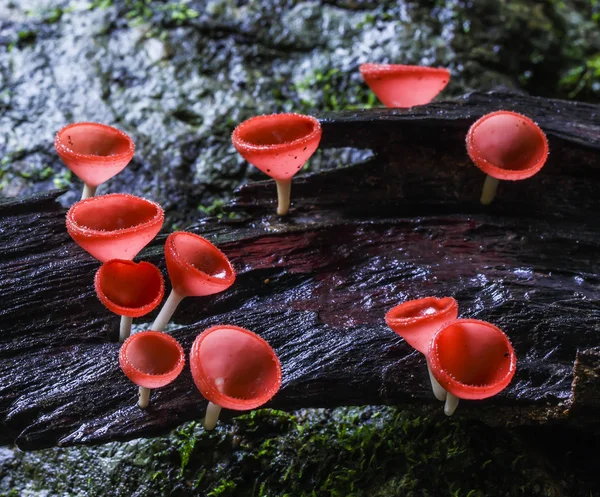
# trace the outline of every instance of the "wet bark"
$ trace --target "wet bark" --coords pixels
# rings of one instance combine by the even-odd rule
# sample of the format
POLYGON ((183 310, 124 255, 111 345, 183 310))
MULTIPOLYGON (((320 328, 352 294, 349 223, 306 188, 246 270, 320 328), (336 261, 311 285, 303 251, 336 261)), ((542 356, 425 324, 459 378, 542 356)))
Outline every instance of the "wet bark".
MULTIPOLYGON (((569 422, 597 431, 599 375, 597 348, 600 344, 600 221, 600 106, 500 94, 471 95, 455 102, 442 102, 410 111, 380 109, 323 115, 323 147, 373 148, 377 155, 369 162, 294 179, 290 215, 282 219, 275 216, 276 194, 272 180, 243 186, 227 209, 234 218, 205 220, 188 228, 213 240, 230 257, 239 275, 234 287, 219 296, 185 299, 174 318, 182 326, 172 332, 188 352, 196 335, 211 324, 230 323, 249 328, 267 339, 278 352, 284 371, 283 387, 269 405, 281 409, 366 404, 411 404, 442 411, 430 392, 424 359, 384 325, 385 311, 402 300, 430 295, 452 295, 458 300, 461 316, 490 320, 509 334, 518 356, 518 372, 508 389, 487 401, 462 403, 457 414, 503 425, 553 421, 569 422), (495 203, 485 208, 478 202, 484 175, 472 165, 463 147, 467 128, 478 116, 499 108, 513 109, 533 117, 548 134, 552 151, 548 163, 537 176, 521 182, 502 182, 495 203)), ((150 409, 143 411, 135 406, 137 390, 118 369, 118 320, 95 297, 92 281, 99 264, 71 241, 64 227, 64 210, 53 200, 60 192, 51 193, 0 203, 0 443, 15 443, 26 449, 124 439, 161 433, 183 422, 201 417, 207 404, 194 387, 188 368, 171 386, 153 392, 150 409)), ((163 234, 138 257, 164 267, 162 252, 163 234)))

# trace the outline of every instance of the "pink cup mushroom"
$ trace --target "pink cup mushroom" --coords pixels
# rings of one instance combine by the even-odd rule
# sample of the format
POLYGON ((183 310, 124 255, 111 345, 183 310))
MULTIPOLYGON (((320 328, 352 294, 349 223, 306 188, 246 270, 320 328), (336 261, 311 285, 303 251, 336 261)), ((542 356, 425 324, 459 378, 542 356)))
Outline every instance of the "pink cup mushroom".
POLYGON ((77 202, 69 209, 66 219, 67 230, 75 242, 94 257, 102 262, 114 259, 132 260, 157 234, 161 229, 164 219, 164 212, 159 204, 142 198, 127 194, 110 194, 90 198, 77 202))
POLYGON ((152 326, 153 330, 163 331, 182 299, 189 296, 207 296, 224 291, 234 283, 236 274, 229 260, 217 247, 201 236, 186 232, 174 232, 167 237, 164 250, 167 268, 172 285, 172 291, 152 326))
POLYGON ((285 215, 289 212, 291 185, 292 177, 297 173, 313 154, 318 147, 322 134, 320 123, 314 117, 289 113, 291 114, 276 114, 257 116, 247 120, 236 127, 232 136, 232 142, 239 153, 250 163, 275 180, 278 194, 278 203, 277 214, 281 216, 285 215))
POLYGON ((62 160, 70 170, 84 182, 82 199, 94 196, 97 187, 123 170, 132 159, 135 147, 132 139, 125 133, 115 128, 103 124, 87 122, 81 122, 68 125, 60 130, 55 137, 55 148, 62 160))
POLYGON ((164 281, 160 270, 153 264, 146 262, 137 263, 127 260, 114 259, 104 263, 97 272, 94 280, 95 288, 98 298, 108 309, 121 317, 119 341, 122 342, 129 337, 131 330, 132 318, 144 316, 156 308, 160 303, 164 295, 164 281))
POLYGON ((471 319, 459 319, 442 328, 432 337, 428 352, 428 358, 433 374, 442 387, 448 392, 444 411, 449 416, 453 414, 460 399, 484 399, 495 395, 508 386, 516 371, 516 356, 508 337, 499 328, 488 322, 471 319))
POLYGON ((450 73, 447 69, 419 66, 392 64, 378 64, 366 63, 359 67, 362 77, 371 89, 387 108, 408 108, 429 103, 445 88, 450 79, 450 73))
POLYGON ((549 151, 548 141, 544 133, 537 124, 527 117, 517 113, 502 110, 485 115, 474 123, 469 130, 466 139, 467 152, 473 163, 487 175, 481 197, 481 203, 485 205, 490 204, 495 196, 499 180, 508 180, 512 181, 526 179, 537 173, 544 165, 547 159, 549 151))
MULTIPOLYGON (((385 317, 386 323, 392 330, 403 338, 407 343, 426 356, 431 338, 437 330, 458 318, 458 305, 455 299, 448 297, 441 298, 429 297, 420 299, 407 301, 389 310, 385 317)), ((426 361, 434 395, 439 400, 445 400, 446 392, 435 379, 431 371, 429 361, 426 361)))
POLYGON ((146 408, 149 404, 149 400, 151 389, 163 387, 175 380, 183 369, 185 362, 185 354, 180 344, 172 337, 164 333, 153 331, 143 331, 130 336, 121 347, 119 357, 120 367, 128 378, 135 384, 139 386, 139 408, 146 408))
POLYGON ((206 430, 212 430, 216 425, 221 409, 246 410, 255 409, 270 400, 280 388, 282 376, 280 363, 276 354, 266 341, 247 329, 230 325, 217 325, 207 329, 197 337, 193 344, 190 354, 190 366, 194 382, 201 393, 209 402, 203 424, 206 430))

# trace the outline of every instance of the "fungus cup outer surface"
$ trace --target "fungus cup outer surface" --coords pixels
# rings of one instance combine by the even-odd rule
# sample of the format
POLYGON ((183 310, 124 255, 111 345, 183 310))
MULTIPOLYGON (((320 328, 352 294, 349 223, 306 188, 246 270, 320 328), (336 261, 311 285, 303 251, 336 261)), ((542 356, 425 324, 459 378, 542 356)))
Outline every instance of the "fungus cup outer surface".
POLYGON ((458 305, 456 299, 449 297, 438 298, 434 297, 425 297, 425 298, 408 301, 394 307, 387 312, 385 319, 387 325, 415 349, 426 355, 431 338, 435 332, 448 323, 457 319, 458 315, 458 305))
POLYGON ((164 298, 164 280, 160 271, 155 265, 144 261, 137 263, 128 260, 114 259, 106 262, 97 270, 94 280, 95 290, 100 301, 111 311, 116 314, 133 318, 144 316, 156 308, 164 298))
POLYGON ((236 410, 248 410, 256 408, 269 401, 278 392, 282 380, 281 365, 275 352, 265 340, 247 329, 231 325, 216 325, 207 329, 197 337, 193 344, 190 354, 190 366, 194 382, 204 397, 209 401, 224 408, 236 410), (217 378, 223 379, 222 385, 218 385, 217 378))
POLYGON ((516 354, 506 334, 491 323, 473 319, 459 319, 440 329, 431 339, 427 356, 433 374, 442 387, 455 396, 462 399, 479 400, 494 396, 508 386, 516 371, 516 354))
POLYGON ((250 163, 274 179, 279 180, 291 179, 302 167, 315 152, 320 142, 322 134, 321 124, 312 116, 290 113, 255 116, 243 122, 234 129, 232 136, 232 141, 237 151, 250 163))
POLYGON ((67 212, 66 221, 67 230, 75 242, 94 257, 102 262, 114 259, 132 260, 159 232, 164 221, 164 213, 162 207, 158 204, 149 200, 123 193, 116 193, 88 198, 75 203, 67 212))
POLYGON ((536 174, 545 165, 549 152, 549 146, 546 136, 539 126, 529 118, 516 112, 499 110, 483 116, 472 125, 467 133, 466 144, 468 154, 475 165, 485 173, 497 179, 514 181, 528 178, 536 174))
POLYGON ((136 385, 151 389, 163 387, 175 380, 182 371, 185 363, 185 356, 182 346, 172 337, 164 333, 150 330, 136 333, 130 336, 121 347, 119 355, 119 361, 121 368, 127 377, 136 385))
POLYGON ((90 186, 97 187, 123 170, 131 160, 134 154, 135 148, 133 140, 124 132, 116 128, 104 124, 89 122, 81 122, 67 125, 56 134, 54 144, 57 152, 61 159, 70 170, 85 183, 90 186))
POLYGON ((201 236, 192 233, 179 231, 170 234, 165 243, 165 260, 173 288, 182 296, 206 296, 224 291, 234 283, 236 277, 236 273, 229 260, 216 246, 201 236))
POLYGON ((408 108, 429 103, 447 86, 451 76, 450 72, 444 68, 436 68, 421 66, 394 64, 378 64, 368 63, 360 65, 359 69, 363 79, 384 105, 389 108, 408 108))

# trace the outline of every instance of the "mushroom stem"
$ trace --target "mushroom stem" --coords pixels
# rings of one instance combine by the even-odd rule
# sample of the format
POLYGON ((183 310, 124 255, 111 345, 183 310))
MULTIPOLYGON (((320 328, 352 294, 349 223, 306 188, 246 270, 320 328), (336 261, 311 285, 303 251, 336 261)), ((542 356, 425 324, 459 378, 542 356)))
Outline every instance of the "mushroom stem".
POLYGON ((92 197, 94 196, 97 188, 96 186, 91 186, 87 184, 84 184, 81 200, 92 197))
POLYGON ((144 387, 139 387, 139 399, 138 404, 140 408, 144 409, 148 407, 151 390, 151 389, 144 387))
POLYGON ((290 205, 290 199, 291 187, 292 179, 286 179, 284 180, 275 180, 277 188, 278 200, 277 214, 280 216, 284 216, 288 214, 290 205))
POLYGON ((121 316, 120 327, 119 342, 123 342, 130 336, 132 323, 132 318, 127 316, 121 316))
POLYGON ((207 408, 206 415, 202 423, 206 431, 214 429, 218 421, 222 407, 211 402, 209 402, 207 408))
POLYGON ((166 326, 170 320, 176 309, 181 301, 183 300, 184 296, 178 293, 173 289, 151 327, 152 330, 159 331, 163 331, 166 326))
POLYGON ((452 416, 456 409, 459 403, 459 398, 455 396, 452 393, 448 392, 447 393, 444 409, 444 413, 448 416, 452 416))
POLYGON ((442 401, 447 400, 447 393, 445 389, 441 386, 434 376, 432 372, 430 367, 429 360, 427 360, 427 366, 430 380, 433 393, 437 400, 442 401))
POLYGON ((481 198, 480 200, 483 205, 488 205, 492 202, 495 197, 498 184, 499 180, 489 175, 487 175, 483 186, 481 198))

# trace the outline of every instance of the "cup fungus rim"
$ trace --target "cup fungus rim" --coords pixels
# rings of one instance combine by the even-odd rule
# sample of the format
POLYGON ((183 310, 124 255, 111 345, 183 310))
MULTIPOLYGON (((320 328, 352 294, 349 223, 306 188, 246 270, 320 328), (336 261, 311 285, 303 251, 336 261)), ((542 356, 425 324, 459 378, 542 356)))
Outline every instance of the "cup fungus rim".
POLYGON ((448 77, 447 85, 451 76, 450 71, 446 68, 415 65, 394 64, 384 63, 364 63, 359 66, 359 70, 362 76, 380 76, 402 74, 410 74, 427 73, 439 75, 443 74, 448 77))
POLYGON ((164 210, 157 202, 141 197, 126 193, 113 193, 109 194, 90 197, 79 201, 71 206, 66 215, 66 222, 68 230, 80 235, 88 237, 96 237, 108 239, 117 238, 123 235, 133 233, 144 230, 157 225, 162 225, 164 221, 164 210), (114 198, 120 197, 149 204, 155 208, 155 215, 150 219, 137 225, 124 228, 106 231, 93 229, 82 225, 77 222, 74 217, 77 211, 83 204, 94 202, 101 202, 108 198, 114 198))
POLYGON ((160 303, 164 297, 165 285, 163 276, 159 268, 153 264, 145 261, 135 262, 131 260, 119 259, 110 259, 102 264, 95 274, 94 281, 94 285, 96 292, 98 298, 104 306, 114 313, 120 315, 135 318, 143 316, 154 310, 160 303), (139 307, 128 307, 117 304, 108 297, 101 287, 100 280, 100 276, 104 270, 105 272, 107 265, 120 264, 131 266, 139 266, 151 268, 159 277, 160 284, 158 294, 148 303, 139 307))
POLYGON ((72 160, 78 160, 111 163, 117 161, 126 159, 131 160, 135 152, 135 144, 133 140, 128 134, 117 128, 101 123, 84 121, 72 123, 65 126, 56 133, 54 143, 55 148, 59 155, 64 156, 72 160), (101 155, 79 153, 67 146, 62 139, 63 134, 70 129, 75 128, 81 126, 95 126, 118 136, 126 141, 128 145, 127 150, 118 154, 105 156, 101 155))
POLYGON ((212 283, 230 286, 235 282, 236 276, 235 270, 228 257, 214 244, 205 238, 194 233, 183 231, 177 231, 169 234, 165 242, 164 250, 169 252, 172 258, 183 267, 190 270, 195 274, 212 283), (209 275, 188 262, 177 250, 175 246, 175 238, 182 235, 189 236, 194 238, 200 241, 216 252, 225 263, 226 267, 226 277, 222 278, 209 275))
MULTIPOLYGON (((151 330, 144 330, 130 335, 121 346, 119 354, 119 360, 121 367, 126 375, 131 381, 139 386, 143 386, 139 382, 152 381, 158 379, 165 379, 171 376, 174 377, 162 386, 166 386, 177 378, 184 368, 185 362, 185 352, 181 345, 175 338, 168 334, 162 332, 151 330), (175 347, 178 353, 178 359, 174 366, 168 372, 157 374, 148 373, 140 370, 134 366, 127 356, 127 349, 132 342, 149 336, 158 337, 165 340, 165 343, 175 347), (130 372, 135 372, 136 380, 134 381, 126 370, 130 372)), ((152 389, 157 387, 148 387, 152 389)))
POLYGON ((474 319, 458 319, 440 328, 432 337, 430 341, 427 357, 432 372, 437 380, 443 388, 457 397, 463 399, 478 400, 487 398, 495 395, 503 390, 509 385, 515 374, 517 358, 509 338, 502 330, 493 324, 485 321, 474 319), (463 324, 476 324, 491 329, 496 333, 501 335, 504 340, 507 347, 510 360, 510 365, 505 376, 492 385, 473 385, 464 383, 454 378, 451 374, 441 367, 439 355, 439 345, 436 340, 444 331, 454 326, 463 324))
POLYGON ((458 302, 452 297, 438 297, 430 296, 417 299, 409 300, 397 305, 393 307, 386 313, 385 318, 386 324, 394 331, 393 326, 405 326, 413 324, 417 322, 425 323, 438 318, 455 310, 458 314, 458 302), (427 314, 418 316, 406 317, 396 317, 392 315, 402 308, 405 310, 425 306, 432 302, 444 302, 444 308, 432 314, 427 314))
POLYGON ((539 125, 529 117, 514 111, 502 110, 498 110, 482 116, 473 123, 469 129, 466 138, 466 142, 467 152, 471 160, 480 170, 496 179, 514 181, 526 179, 538 173, 546 163, 549 153, 549 143, 546 135, 539 125), (474 136, 475 132, 479 126, 489 119, 501 115, 508 115, 522 119, 534 130, 537 136, 541 138, 542 146, 542 156, 538 163, 526 169, 506 169, 498 166, 487 160, 476 146, 474 142, 474 136))
POLYGON ((315 117, 308 115, 296 113, 272 113, 274 114, 259 115, 250 118, 237 125, 232 134, 232 141, 236 149, 250 152, 273 151, 277 150, 283 152, 290 150, 308 143, 322 135, 322 128, 320 122, 315 117), (260 121, 272 119, 287 118, 291 117, 301 119, 305 122, 312 124, 312 130, 307 134, 301 137, 283 143, 262 145, 255 144, 246 140, 240 136, 243 131, 250 126, 250 127, 260 121))
POLYGON ((282 373, 280 360, 274 350, 268 342, 255 333, 249 330, 238 326, 226 324, 217 324, 206 329, 196 337, 190 351, 190 365, 194 382, 205 398, 209 401, 224 408, 235 410, 247 410, 254 409, 263 405, 273 398, 280 389, 282 381, 282 373), (208 381, 207 376, 202 367, 202 363, 199 359, 200 349, 202 343, 207 336, 214 332, 224 329, 229 329, 237 331, 247 335, 258 341, 269 353, 275 364, 276 372, 276 380, 273 386, 261 394, 252 399, 242 399, 224 394, 215 386, 214 382, 208 381))

